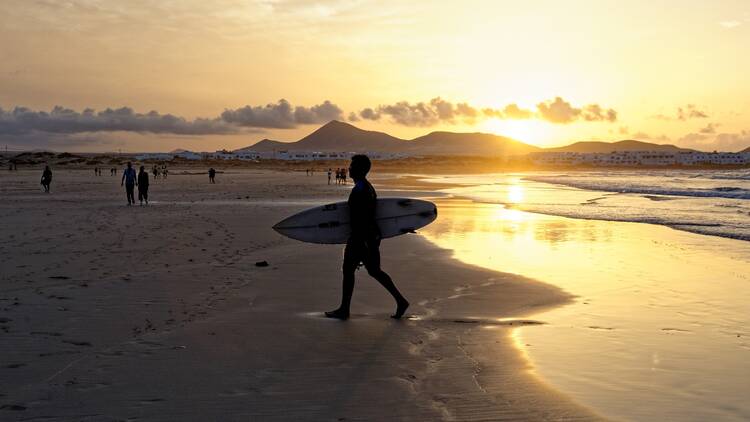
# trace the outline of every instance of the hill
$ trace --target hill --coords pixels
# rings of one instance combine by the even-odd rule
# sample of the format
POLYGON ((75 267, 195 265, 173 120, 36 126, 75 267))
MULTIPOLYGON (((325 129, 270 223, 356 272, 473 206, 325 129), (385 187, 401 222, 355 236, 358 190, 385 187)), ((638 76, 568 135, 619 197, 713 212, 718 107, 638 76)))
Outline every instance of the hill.
POLYGON ((295 142, 282 142, 266 139, 237 151, 253 151, 266 152, 276 150, 335 151, 367 152, 372 151, 396 153, 406 153, 414 155, 460 155, 495 156, 524 154, 540 149, 506 137, 491 134, 475 133, 434 132, 411 140, 401 139, 382 132, 364 130, 347 123, 334 120, 324 125, 307 136, 295 142))
POLYGON ((521 155, 541 150, 538 147, 526 144, 507 137, 492 134, 478 133, 433 132, 427 135, 411 140, 408 152, 425 155, 464 155, 487 156, 498 156, 521 155))
POLYGON ((566 146, 554 148, 548 148, 543 151, 558 152, 600 153, 628 151, 660 151, 664 152, 685 151, 691 151, 688 149, 682 148, 669 144, 658 144, 634 140, 621 140, 623 141, 611 142, 591 141, 581 142, 577 142, 566 146))
POLYGON ((392 136, 382 132, 362 130, 352 125, 334 120, 324 125, 305 137, 295 142, 282 142, 265 139, 241 150, 251 150, 264 152, 282 149, 287 150, 326 151, 367 151, 400 152, 404 150, 406 141, 392 136))

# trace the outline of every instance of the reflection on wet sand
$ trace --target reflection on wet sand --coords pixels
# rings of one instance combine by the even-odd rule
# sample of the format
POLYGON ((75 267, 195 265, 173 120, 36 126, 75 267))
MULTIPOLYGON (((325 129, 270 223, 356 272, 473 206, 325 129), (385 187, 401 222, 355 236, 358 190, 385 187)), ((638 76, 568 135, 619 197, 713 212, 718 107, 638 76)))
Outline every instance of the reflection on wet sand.
MULTIPOLYGON (((705 420, 750 418, 750 405, 744 399, 745 392, 750 391, 750 350, 747 307, 750 297, 746 274, 750 274, 750 243, 683 232, 656 225, 576 219, 530 213, 498 204, 480 203, 462 199, 438 200, 440 217, 421 233, 441 247, 452 249, 456 258, 468 263, 506 272, 516 273, 558 286, 577 296, 576 303, 533 316, 546 324, 517 330, 514 335, 518 346, 529 356, 540 376, 579 401, 610 417, 637 420, 705 420)), ((523 180, 496 194, 504 198, 527 199, 523 180)))

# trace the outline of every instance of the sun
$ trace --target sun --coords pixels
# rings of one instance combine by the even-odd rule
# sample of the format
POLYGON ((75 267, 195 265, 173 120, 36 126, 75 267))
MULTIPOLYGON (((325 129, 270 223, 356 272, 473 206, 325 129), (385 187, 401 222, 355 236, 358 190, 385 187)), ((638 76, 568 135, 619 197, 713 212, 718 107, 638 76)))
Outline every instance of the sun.
POLYGON ((552 137, 553 128, 548 123, 537 120, 530 119, 522 120, 511 120, 489 119, 482 123, 482 130, 496 134, 512 138, 525 143, 541 146, 549 142, 552 137))

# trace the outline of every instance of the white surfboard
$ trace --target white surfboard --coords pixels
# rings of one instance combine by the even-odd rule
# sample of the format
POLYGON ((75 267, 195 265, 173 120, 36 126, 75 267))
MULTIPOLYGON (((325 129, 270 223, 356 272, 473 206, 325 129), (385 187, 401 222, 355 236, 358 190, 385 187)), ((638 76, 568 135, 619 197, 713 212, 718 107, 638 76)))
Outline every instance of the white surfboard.
MULTIPOLYGON (((311 243, 334 244, 346 243, 351 231, 349 209, 347 202, 340 202, 311 208, 293 215, 274 225, 273 229, 283 235, 293 239, 311 243)), ((383 239, 408 233, 412 233, 416 230, 429 224, 437 218, 437 208, 435 204, 428 201, 406 198, 377 198, 375 218, 383 239)))

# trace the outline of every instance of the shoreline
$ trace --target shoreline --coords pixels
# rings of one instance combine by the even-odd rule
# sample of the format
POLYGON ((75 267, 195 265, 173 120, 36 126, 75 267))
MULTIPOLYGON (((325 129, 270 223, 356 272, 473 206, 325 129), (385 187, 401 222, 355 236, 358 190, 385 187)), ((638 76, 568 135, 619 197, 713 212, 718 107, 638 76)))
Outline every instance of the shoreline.
POLYGON ((63 419, 87 416, 106 420, 123 418, 203 420, 211 418, 238 420, 254 417, 269 419, 368 419, 390 417, 404 420, 498 418, 521 420, 558 419, 598 420, 599 416, 546 385, 532 373, 512 337, 515 324, 535 324, 523 317, 567 303, 571 298, 558 288, 522 277, 466 265, 419 236, 404 236, 383 241, 383 266, 412 301, 411 319, 392 321, 387 317, 393 305, 386 294, 360 270, 353 305, 354 316, 348 323, 327 320, 319 315, 339 300, 341 247, 304 244, 280 237, 269 228, 276 220, 306 207, 280 201, 345 197, 349 188, 324 185, 324 179, 277 172, 244 172, 218 179, 212 187, 200 176, 184 176, 152 184, 153 206, 126 209, 121 188, 106 177, 94 178, 58 171, 51 195, 25 192, 26 183, 3 185, 10 199, 0 206, 0 215, 13 229, 12 236, 0 240, 1 264, 9 269, 0 279, 6 293, 0 298, 1 356, 8 365, 0 369, 0 401, 4 418, 27 418, 47 416, 63 419), (259 268, 253 264, 266 259, 271 267, 259 268))

